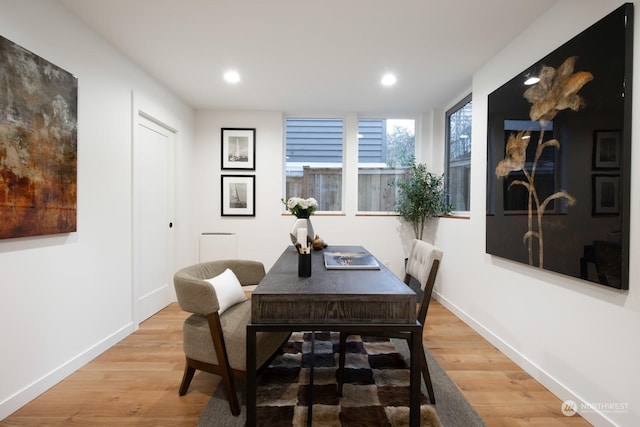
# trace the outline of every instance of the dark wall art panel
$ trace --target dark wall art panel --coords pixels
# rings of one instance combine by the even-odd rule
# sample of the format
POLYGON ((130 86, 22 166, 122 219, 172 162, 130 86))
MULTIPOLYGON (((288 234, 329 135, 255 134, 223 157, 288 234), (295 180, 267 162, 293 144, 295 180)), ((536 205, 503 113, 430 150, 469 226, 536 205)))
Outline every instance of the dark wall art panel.
POLYGON ((491 93, 488 98, 486 252, 493 255, 619 289, 628 289, 631 122, 631 101, 633 4, 626 3, 491 93))
POLYGON ((77 147, 77 78, 66 71, 0 36, 0 238, 11 238, 62 233, 76 231, 77 147))

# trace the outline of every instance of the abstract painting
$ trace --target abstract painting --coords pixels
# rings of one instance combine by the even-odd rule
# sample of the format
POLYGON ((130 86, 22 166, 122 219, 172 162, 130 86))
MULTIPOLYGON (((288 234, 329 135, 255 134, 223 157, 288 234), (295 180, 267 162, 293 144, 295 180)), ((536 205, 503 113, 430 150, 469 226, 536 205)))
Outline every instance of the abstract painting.
POLYGON ((63 233, 76 231, 77 163, 77 78, 73 75, 5 38, 0 36, 0 239, 63 233))
POLYGON ((488 98, 486 252, 493 255, 619 289, 628 289, 631 120, 633 5, 626 3, 531 66, 491 93, 488 98))

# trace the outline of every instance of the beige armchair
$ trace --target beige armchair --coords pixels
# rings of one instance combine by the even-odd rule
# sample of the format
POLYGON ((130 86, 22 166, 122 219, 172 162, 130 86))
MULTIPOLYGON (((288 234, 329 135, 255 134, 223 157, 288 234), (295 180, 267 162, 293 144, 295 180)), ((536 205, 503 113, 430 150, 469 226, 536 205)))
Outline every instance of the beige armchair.
MULTIPOLYGON (((218 276, 228 268, 233 272, 242 286, 257 285, 265 275, 263 263, 246 260, 222 260, 197 264, 182 269, 174 275, 174 284, 179 305, 183 311, 194 313, 185 320, 183 328, 184 338, 183 346, 186 358, 186 365, 179 392, 181 396, 186 393, 196 369, 221 376, 232 414, 236 416, 240 414, 240 408, 235 389, 234 380, 246 381, 246 326, 251 317, 251 300, 247 299, 228 308, 219 315, 220 304, 214 286, 206 280, 218 276)), ((258 333, 257 342, 257 358, 256 365, 261 369, 267 366, 276 353, 287 340, 290 334, 286 332, 278 333, 258 333)))

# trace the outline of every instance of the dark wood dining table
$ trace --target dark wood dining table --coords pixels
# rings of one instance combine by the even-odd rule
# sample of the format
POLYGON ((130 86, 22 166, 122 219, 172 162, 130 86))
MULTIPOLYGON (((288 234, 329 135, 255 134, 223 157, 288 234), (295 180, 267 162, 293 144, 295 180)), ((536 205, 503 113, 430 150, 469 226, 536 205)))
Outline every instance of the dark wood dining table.
MULTIPOLYGON (((256 394, 257 388, 256 365, 256 334, 261 331, 356 331, 371 335, 383 331, 395 332, 402 331, 411 333, 410 348, 422 345, 421 327, 416 318, 416 294, 380 262, 377 270, 352 269, 330 270, 325 268, 322 251, 311 251, 311 277, 298 277, 298 251, 290 245, 283 252, 277 261, 252 293, 252 316, 247 328, 247 411, 246 426, 256 426, 256 394)), ((411 351, 410 366, 410 426, 420 426, 420 352, 411 351)), ((341 252, 369 252, 361 246, 329 246, 324 251, 341 252)), ((307 424, 311 425, 311 404, 307 424)))

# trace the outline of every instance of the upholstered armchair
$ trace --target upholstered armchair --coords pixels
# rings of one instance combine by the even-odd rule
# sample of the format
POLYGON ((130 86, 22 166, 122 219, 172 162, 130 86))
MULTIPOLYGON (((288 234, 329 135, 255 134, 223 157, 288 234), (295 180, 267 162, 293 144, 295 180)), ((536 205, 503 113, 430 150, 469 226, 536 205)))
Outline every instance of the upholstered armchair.
MULTIPOLYGON (((174 284, 179 305, 182 310, 192 313, 185 321, 183 326, 184 340, 183 346, 186 359, 185 371, 179 391, 179 395, 184 395, 187 391, 196 369, 221 376, 232 414, 237 416, 240 412, 240 406, 237 398, 234 380, 246 381, 246 326, 251 316, 251 300, 245 296, 241 287, 258 284, 265 275, 263 263, 246 260, 222 260, 197 264, 182 269, 174 275, 174 284)), ((256 367, 265 368, 289 336, 288 332, 276 333, 261 332, 257 338, 257 356, 256 367)))

